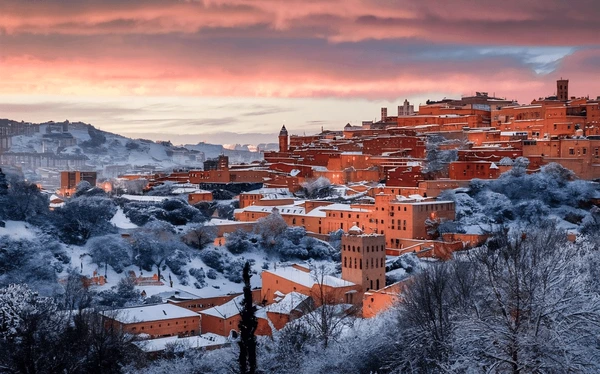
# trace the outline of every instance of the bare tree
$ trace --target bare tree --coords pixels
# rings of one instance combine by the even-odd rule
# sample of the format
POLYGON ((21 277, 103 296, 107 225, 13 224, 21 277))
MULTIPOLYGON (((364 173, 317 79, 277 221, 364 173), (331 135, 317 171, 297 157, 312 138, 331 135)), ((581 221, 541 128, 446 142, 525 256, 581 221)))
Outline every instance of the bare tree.
POLYGON ((201 250, 205 248, 209 244, 213 242, 217 236, 217 228, 214 226, 207 226, 201 223, 192 226, 186 233, 183 237, 185 243, 196 248, 196 249, 201 250))
POLYGON ((586 279, 578 249, 566 240, 566 233, 554 224, 545 222, 516 235, 503 237, 504 241, 496 250, 488 248, 473 252, 473 259, 480 266, 484 282, 478 298, 473 298, 472 307, 474 312, 459 320, 456 341, 464 356, 483 364, 491 371, 510 371, 514 373, 533 372, 564 372, 598 370, 600 356, 595 344, 600 325, 599 300, 593 294, 586 279))
POLYGON ((352 316, 357 313, 357 307, 354 305, 343 304, 337 299, 335 294, 327 284, 328 272, 324 266, 320 266, 314 270, 313 276, 315 283, 311 296, 314 302, 308 312, 303 318, 309 326, 317 338, 323 345, 324 348, 328 347, 331 342, 338 339, 344 327, 353 324, 352 316))

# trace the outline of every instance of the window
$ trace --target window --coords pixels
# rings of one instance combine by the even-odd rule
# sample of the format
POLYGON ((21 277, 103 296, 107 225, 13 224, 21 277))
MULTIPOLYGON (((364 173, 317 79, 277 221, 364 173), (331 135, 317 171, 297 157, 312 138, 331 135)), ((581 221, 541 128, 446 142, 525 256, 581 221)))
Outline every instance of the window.
POLYGON ((359 269, 362 269, 362 259, 360 259, 359 264, 359 269))
POLYGON ((574 152, 574 148, 569 148, 569 155, 574 155, 575 153, 574 152))
POLYGON ((354 267, 356 270, 357 266, 357 260, 355 257, 354 262, 354 267))
POLYGON ((587 153, 587 148, 583 148, 582 150, 584 155, 588 154, 587 153))

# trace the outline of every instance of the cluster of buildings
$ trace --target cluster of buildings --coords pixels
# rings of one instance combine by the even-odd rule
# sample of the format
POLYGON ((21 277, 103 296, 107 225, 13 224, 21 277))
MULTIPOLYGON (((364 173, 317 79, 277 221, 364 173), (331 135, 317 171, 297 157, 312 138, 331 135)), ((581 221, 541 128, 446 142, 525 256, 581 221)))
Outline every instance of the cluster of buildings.
MULTIPOLYGON (((472 96, 428 102, 417 109, 406 100, 399 106, 397 115, 389 115, 386 107, 382 108, 380 120, 353 126, 349 124, 339 131, 323 131, 315 135, 290 135, 284 125, 279 132, 277 151, 264 152, 264 161, 243 165, 230 165, 227 156, 205 161, 203 167, 178 170, 168 174, 119 174, 121 181, 146 180, 146 189, 167 182, 176 183, 178 193, 187 195, 190 204, 213 200, 211 191, 227 185, 240 185, 239 208, 234 211, 234 221, 214 220, 217 231, 216 245, 225 245, 228 233, 241 229, 250 231, 261 218, 277 213, 290 226, 303 227, 311 237, 327 240, 332 232, 341 232, 341 278, 316 273, 299 265, 264 270, 261 275, 261 287, 253 291, 254 302, 258 305, 258 335, 267 335, 327 304, 344 305, 365 318, 372 317, 397 301, 407 281, 386 285, 386 260, 408 253, 445 260, 455 251, 479 244, 488 237, 475 233, 457 233, 444 230, 444 224, 455 219, 455 203, 436 198, 445 190, 467 186, 472 179, 495 179, 526 157, 528 173, 537 172, 542 165, 554 162, 572 170, 580 179, 600 179, 600 99, 569 97, 568 80, 557 80, 556 95, 538 99, 527 106, 479 92, 472 96), (310 198, 307 186, 320 179, 336 192, 334 197, 310 198), (452 160, 436 159, 436 154, 455 152, 452 160), (433 169, 430 164, 441 163, 442 167, 433 169)), ((142 333, 153 339, 146 345, 148 353, 181 337, 191 337, 189 344, 206 348, 227 344, 236 336, 241 300, 240 294, 206 298, 179 292, 165 297, 168 303, 113 311, 105 315, 107 320, 130 332, 142 333)), ((96 177, 82 171, 61 174, 61 191, 66 197, 80 181, 96 177)))
MULTIPOLYGON (((338 278, 327 274, 323 271, 296 264, 263 270, 261 274, 261 286, 252 291, 253 300, 257 306, 256 314, 258 322, 256 334, 269 336, 289 323, 297 319, 306 318, 320 308, 341 306, 339 319, 348 314, 370 317, 389 307, 396 301, 398 294, 378 291, 385 287, 386 248, 384 236, 377 234, 365 234, 357 227, 352 227, 342 238, 342 277, 338 278)), ((243 296, 239 293, 213 297, 200 297, 187 292, 177 290, 160 294, 167 302, 159 304, 138 306, 101 312, 106 324, 146 338, 136 344, 147 353, 154 353, 165 349, 165 343, 193 343, 190 348, 210 349, 226 345, 236 338, 242 305, 243 296)), ((394 287, 404 287, 399 283, 394 287)))

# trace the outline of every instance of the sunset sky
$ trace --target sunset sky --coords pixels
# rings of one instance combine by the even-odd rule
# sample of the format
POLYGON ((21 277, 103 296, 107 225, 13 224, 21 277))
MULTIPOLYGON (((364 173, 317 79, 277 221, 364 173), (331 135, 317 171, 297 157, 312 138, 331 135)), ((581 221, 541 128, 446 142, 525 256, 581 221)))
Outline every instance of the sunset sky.
POLYGON ((178 144, 202 141, 221 143, 241 143, 276 142, 274 136, 284 122, 291 134, 316 133, 322 127, 339 130, 348 122, 358 125, 361 120, 378 119, 380 106, 387 106, 391 115, 406 97, 416 105, 430 99, 468 95, 480 90, 528 104, 534 98, 555 94, 555 80, 561 77, 570 79, 570 95, 595 97, 600 95, 600 0, 509 0, 497 1, 477 0, 366 1, 350 0, 245 0, 171 1, 85 0, 37 1, 0 0, 0 118, 30 121, 64 120, 83 121, 102 129, 134 137, 169 139, 178 144))

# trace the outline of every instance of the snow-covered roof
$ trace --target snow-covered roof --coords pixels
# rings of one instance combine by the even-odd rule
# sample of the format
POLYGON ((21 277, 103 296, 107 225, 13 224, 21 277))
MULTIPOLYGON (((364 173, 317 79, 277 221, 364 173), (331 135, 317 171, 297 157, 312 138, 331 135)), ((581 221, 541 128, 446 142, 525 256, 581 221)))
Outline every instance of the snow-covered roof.
POLYGON ((147 353, 163 351, 170 345, 175 344, 181 344, 181 348, 188 348, 193 349, 215 346, 220 346, 228 343, 228 338, 212 333, 206 333, 201 335, 182 338, 175 336, 134 342, 135 345, 142 350, 147 353))
POLYGON ((197 188, 191 187, 180 187, 182 188, 177 188, 171 191, 172 194, 186 194, 193 193, 197 194, 204 193, 211 193, 210 191, 202 190, 197 188))
POLYGON ((242 309, 243 294, 234 298, 228 302, 219 306, 216 306, 199 312, 199 313, 225 319, 229 318, 235 315, 239 314, 242 309))
POLYGON ((156 294, 156 296, 158 296, 164 299, 170 299, 168 298, 178 299, 173 301, 191 300, 200 298, 200 296, 190 293, 189 292, 177 289, 172 289, 171 291, 167 291, 156 294))
POLYGON ((431 204, 431 205, 435 204, 439 204, 454 203, 454 202, 449 200, 445 201, 435 200, 430 200, 430 201, 412 202, 411 201, 411 205, 426 205, 431 204))
POLYGON ((231 225, 241 225, 254 224, 255 222, 240 221, 236 221, 221 219, 212 218, 212 219, 204 225, 208 226, 212 226, 231 225))
POLYGON ((101 314, 122 323, 134 323, 156 321, 166 320, 178 318, 198 317, 198 314, 185 308, 170 304, 159 304, 155 305, 140 306, 113 310, 101 312, 101 314))
POLYGON ((52 194, 49 199, 49 201, 60 200, 60 201, 64 201, 64 199, 55 194, 52 194))
POLYGON ((324 207, 322 207, 322 210, 331 210, 342 211, 359 212, 357 213, 364 212, 368 212, 368 210, 358 208, 354 208, 347 204, 335 203, 324 207))
POLYGON ((308 296, 302 294, 297 292, 291 292, 286 295, 279 302, 269 305, 265 308, 267 312, 277 313, 282 314, 289 314, 295 309, 299 307, 301 303, 308 299, 308 296))
MULTIPOLYGON (((263 273, 270 273, 280 277, 291 281, 309 288, 312 288, 315 283, 321 283, 321 277, 311 272, 311 273, 299 270, 291 266, 287 266, 283 267, 278 267, 277 269, 269 270, 263 270, 263 273)), ((323 275, 323 285, 334 287, 341 287, 352 286, 355 284, 329 275, 323 275)))
POLYGON ((499 169, 497 165, 493 162, 492 162, 490 166, 490 169, 499 169))
POLYGON ((138 195, 134 195, 124 194, 119 197, 121 197, 127 200, 133 201, 148 202, 161 202, 165 200, 169 199, 169 197, 163 196, 156 196, 138 195))
POLYGON ((262 188, 258 189, 245 192, 242 192, 241 195, 248 194, 263 194, 261 195, 270 194, 275 194, 292 195, 288 188, 262 188))

